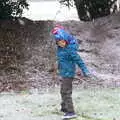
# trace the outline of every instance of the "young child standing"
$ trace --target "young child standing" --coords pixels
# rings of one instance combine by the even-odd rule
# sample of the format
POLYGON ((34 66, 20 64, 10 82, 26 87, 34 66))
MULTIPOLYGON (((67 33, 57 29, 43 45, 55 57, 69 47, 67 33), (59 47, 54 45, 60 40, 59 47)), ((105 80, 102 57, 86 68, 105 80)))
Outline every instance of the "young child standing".
POLYGON ((90 73, 85 64, 77 52, 79 47, 76 39, 70 34, 66 31, 65 30, 63 26, 57 25, 53 28, 52 33, 56 42, 57 48, 57 53, 58 67, 59 73, 62 78, 61 83, 61 88, 60 90, 62 102, 61 105, 61 111, 65 113, 63 117, 63 119, 70 118, 74 118, 78 116, 75 113, 73 104, 72 99, 72 84, 74 76, 75 76, 76 64, 79 66, 82 71, 84 76, 89 77, 90 73))

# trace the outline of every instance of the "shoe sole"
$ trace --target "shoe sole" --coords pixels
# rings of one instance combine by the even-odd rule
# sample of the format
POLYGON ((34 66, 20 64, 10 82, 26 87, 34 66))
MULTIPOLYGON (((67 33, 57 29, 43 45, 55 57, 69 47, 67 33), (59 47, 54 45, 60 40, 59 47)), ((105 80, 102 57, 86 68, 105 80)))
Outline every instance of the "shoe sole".
POLYGON ((64 120, 68 119, 72 119, 77 118, 77 115, 73 115, 75 116, 63 116, 62 119, 64 120))

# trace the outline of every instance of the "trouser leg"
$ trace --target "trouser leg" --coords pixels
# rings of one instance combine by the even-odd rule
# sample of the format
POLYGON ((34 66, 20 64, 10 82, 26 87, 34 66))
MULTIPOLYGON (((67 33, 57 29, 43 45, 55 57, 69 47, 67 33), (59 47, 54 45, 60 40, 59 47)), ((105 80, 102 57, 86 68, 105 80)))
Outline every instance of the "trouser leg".
POLYGON ((72 99, 72 84, 73 78, 63 78, 61 82, 61 90, 60 90, 62 102, 61 105, 61 109, 65 110, 65 112, 74 112, 74 109, 72 99))

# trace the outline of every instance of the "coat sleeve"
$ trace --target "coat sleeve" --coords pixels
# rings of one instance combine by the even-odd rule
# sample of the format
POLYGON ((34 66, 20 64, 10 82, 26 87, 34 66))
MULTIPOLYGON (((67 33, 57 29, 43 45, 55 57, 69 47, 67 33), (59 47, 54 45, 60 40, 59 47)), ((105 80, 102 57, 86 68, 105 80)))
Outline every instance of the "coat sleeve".
POLYGON ((72 60, 77 64, 82 71, 84 75, 85 76, 86 76, 90 73, 85 64, 78 53, 75 51, 76 52, 72 52, 70 56, 71 56, 72 60))

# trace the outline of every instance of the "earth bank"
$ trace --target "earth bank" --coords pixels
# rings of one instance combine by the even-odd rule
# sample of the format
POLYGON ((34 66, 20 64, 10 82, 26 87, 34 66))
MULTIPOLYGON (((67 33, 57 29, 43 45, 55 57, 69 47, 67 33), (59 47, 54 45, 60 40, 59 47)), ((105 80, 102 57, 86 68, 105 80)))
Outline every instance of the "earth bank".
MULTIPOLYGON (((67 30, 77 37, 80 46, 79 53, 85 62, 92 73, 97 76, 98 80, 104 80, 104 86, 108 87, 109 86, 116 87, 120 87, 120 74, 119 76, 120 68, 120 57, 119 53, 120 51, 120 47, 119 49, 120 44, 119 37, 120 39, 119 31, 120 27, 119 16, 120 13, 119 13, 96 20, 93 22, 87 22, 85 23, 77 21, 56 22, 54 21, 32 21, 25 18, 13 20, 0 21, 0 47, 0 69, 1 67, 0 73, 1 77, 0 78, 0 91, 8 91, 13 90, 17 91, 26 89, 37 88, 46 88, 52 86, 56 83, 53 79, 53 65, 56 61, 55 52, 56 48, 50 33, 50 31, 56 23, 63 24, 67 30)), ((76 81, 77 84, 82 82, 76 81)))
POLYGON ((76 78, 74 82, 73 99, 76 111, 79 117, 78 116, 77 120, 120 120, 120 91, 119 87, 120 85, 120 74, 119 76, 120 68, 120 64, 119 62, 120 58, 119 51, 120 53, 119 28, 120 30, 119 14, 115 14, 117 15, 110 16, 91 22, 84 23, 75 21, 60 22, 50 21, 32 21, 24 18, 22 19, 7 21, 0 21, 0 86, 0 109, 0 120, 11 120, 15 119, 20 120, 60 120, 62 113, 59 111, 60 107, 60 98, 58 82, 53 79, 53 65, 56 61, 55 54, 55 45, 50 34, 50 29, 57 23, 64 25, 72 34, 76 36, 80 44, 80 48, 79 53, 86 63, 88 67, 93 74, 97 76, 98 81, 105 80, 101 85, 92 85, 77 79, 76 78))

